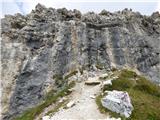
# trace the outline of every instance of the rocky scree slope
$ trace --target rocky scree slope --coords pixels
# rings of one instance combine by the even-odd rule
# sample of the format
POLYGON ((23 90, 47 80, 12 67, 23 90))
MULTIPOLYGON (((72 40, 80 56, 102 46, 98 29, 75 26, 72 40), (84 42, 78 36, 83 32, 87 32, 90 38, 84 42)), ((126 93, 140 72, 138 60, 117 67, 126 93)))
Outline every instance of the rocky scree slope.
POLYGON ((146 75, 154 82, 160 84, 160 15, 157 11, 150 16, 141 15, 139 12, 132 12, 132 10, 125 9, 122 11, 111 13, 105 10, 98 14, 91 12, 84 14, 77 10, 68 10, 64 8, 60 9, 46 8, 45 6, 38 4, 35 9, 29 14, 24 16, 20 14, 15 14, 14 16, 6 15, 5 18, 1 19, 2 29, 1 54, 2 52, 2 111, 3 119, 9 119, 40 103, 48 92, 53 89, 58 89, 53 78, 53 75, 60 75, 62 76, 73 71, 87 69, 88 71, 96 69, 96 68, 110 70, 113 68, 126 68, 130 67, 146 75))

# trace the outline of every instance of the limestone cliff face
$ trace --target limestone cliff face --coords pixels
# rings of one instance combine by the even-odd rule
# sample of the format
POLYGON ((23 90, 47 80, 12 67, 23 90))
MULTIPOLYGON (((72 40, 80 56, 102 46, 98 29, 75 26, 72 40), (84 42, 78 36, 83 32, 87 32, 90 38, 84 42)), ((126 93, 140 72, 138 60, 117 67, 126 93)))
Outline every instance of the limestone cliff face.
POLYGON ((137 70, 150 78, 154 82, 160 84, 160 13, 154 13, 150 16, 144 16, 137 12, 136 13, 126 9, 120 12, 111 13, 104 10, 98 14, 91 12, 82 15, 78 10, 68 11, 66 8, 60 9, 47 8, 39 4, 38 4, 35 9, 29 14, 25 16, 18 14, 12 16, 8 15, 1 20, 2 24, 2 68, 2 110, 4 119, 11 119, 13 115, 16 115, 23 112, 27 109, 36 105, 42 101, 46 93, 52 89, 56 89, 56 87, 52 76, 56 74, 63 75, 69 72, 77 69, 86 68, 89 70, 94 70, 95 66, 98 68, 100 67, 104 69, 109 70, 114 67, 119 68, 123 68, 128 67, 137 70))

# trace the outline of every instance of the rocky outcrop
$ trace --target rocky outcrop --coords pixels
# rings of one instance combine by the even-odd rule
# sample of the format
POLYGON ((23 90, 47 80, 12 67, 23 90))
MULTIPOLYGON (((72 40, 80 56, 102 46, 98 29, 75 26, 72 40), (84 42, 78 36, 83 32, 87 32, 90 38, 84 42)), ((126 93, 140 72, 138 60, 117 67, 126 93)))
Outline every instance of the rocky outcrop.
POLYGON ((159 49, 160 41, 160 13, 154 13, 150 16, 144 16, 137 12, 133 12, 126 9, 120 12, 111 13, 104 10, 99 14, 91 12, 84 14, 82 14, 77 10, 58 9, 48 8, 42 5, 38 4, 35 9, 29 14, 24 16, 20 14, 16 14, 13 16, 7 15, 1 20, 2 28, 2 43, 1 41, 2 49, 2 104, 3 118, 8 120, 9 119, 40 103, 48 91, 53 90, 57 90, 57 86, 55 85, 55 81, 52 77, 56 75, 63 77, 65 75, 78 69, 81 71, 84 69, 90 70, 99 69, 103 69, 110 70, 114 67, 121 68, 126 67, 130 67, 138 70, 149 77, 154 83, 160 83, 160 47, 159 49))
POLYGON ((132 106, 130 98, 127 92, 119 91, 113 90, 115 91, 108 91, 106 96, 101 100, 103 107, 104 107, 114 112, 119 113, 127 118, 130 117, 131 114, 133 109, 133 106, 132 106))

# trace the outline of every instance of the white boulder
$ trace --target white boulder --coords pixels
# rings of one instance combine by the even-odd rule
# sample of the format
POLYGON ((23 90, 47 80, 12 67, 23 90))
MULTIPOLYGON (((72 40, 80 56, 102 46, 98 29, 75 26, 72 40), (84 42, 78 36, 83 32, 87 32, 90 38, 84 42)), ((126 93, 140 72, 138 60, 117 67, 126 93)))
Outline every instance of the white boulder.
POLYGON ((133 109, 133 106, 132 106, 130 98, 127 92, 114 90, 113 91, 109 91, 107 92, 108 94, 103 98, 102 98, 101 102, 104 107, 114 112, 119 113, 122 115, 123 115, 127 118, 130 117, 131 114, 133 109))

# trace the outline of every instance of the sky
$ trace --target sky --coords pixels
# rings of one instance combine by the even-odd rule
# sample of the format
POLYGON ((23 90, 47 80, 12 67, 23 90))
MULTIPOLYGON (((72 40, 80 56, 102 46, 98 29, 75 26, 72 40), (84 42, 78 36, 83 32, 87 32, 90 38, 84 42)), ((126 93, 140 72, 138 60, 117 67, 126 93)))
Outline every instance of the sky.
POLYGON ((1 0, 0 5, 1 10, 2 8, 0 15, 1 19, 5 14, 9 14, 13 15, 16 13, 26 14, 30 13, 32 9, 34 9, 37 4, 40 3, 46 6, 46 7, 61 8, 65 7, 65 8, 73 10, 73 9, 77 9, 81 11, 83 13, 85 13, 89 11, 93 11, 97 13, 98 13, 102 10, 105 9, 112 12, 122 10, 125 8, 130 8, 134 11, 139 11, 141 14, 146 15, 151 15, 153 12, 158 11, 160 12, 160 0, 1 0))

